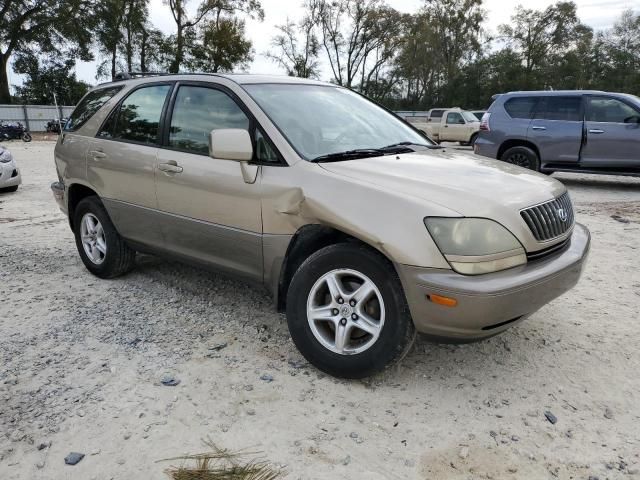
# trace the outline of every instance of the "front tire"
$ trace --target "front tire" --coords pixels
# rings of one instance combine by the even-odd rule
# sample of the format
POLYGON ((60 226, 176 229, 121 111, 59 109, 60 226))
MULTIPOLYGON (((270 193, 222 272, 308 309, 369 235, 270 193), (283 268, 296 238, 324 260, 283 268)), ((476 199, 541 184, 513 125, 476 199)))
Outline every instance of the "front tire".
POLYGON ((326 247, 311 255, 300 267, 293 277, 287 296, 287 320, 291 336, 297 348, 307 360, 321 370, 333 376, 347 378, 362 378, 371 375, 400 360, 407 353, 415 338, 415 330, 400 281, 395 270, 385 257, 365 246, 343 243, 326 247))
POLYGON ((135 251, 128 246, 119 234, 110 219, 103 205, 96 196, 90 196, 81 200, 76 207, 74 213, 74 232, 77 249, 86 268, 96 276, 106 279, 121 275, 132 269, 135 263, 135 251))
POLYGON ((530 148, 523 146, 518 146, 507 149, 501 157, 501 160, 518 166, 536 171, 540 171, 540 163, 537 153, 530 148))
POLYGON ((22 134, 22 140, 27 143, 32 141, 32 137, 30 133, 26 132, 22 134))
POLYGON ((18 189, 18 185, 15 185, 15 186, 0 188, 0 193, 5 193, 16 192, 18 189))

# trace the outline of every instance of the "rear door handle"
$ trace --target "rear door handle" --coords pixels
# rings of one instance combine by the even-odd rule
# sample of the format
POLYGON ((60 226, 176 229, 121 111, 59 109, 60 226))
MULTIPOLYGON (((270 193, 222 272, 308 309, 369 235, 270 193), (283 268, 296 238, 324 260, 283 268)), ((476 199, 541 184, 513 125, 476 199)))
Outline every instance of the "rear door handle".
POLYGON ((591 129, 590 128, 589 133, 596 134, 601 134, 605 133, 605 131, 600 129, 591 129))
POLYGON ((546 127, 542 126, 532 126, 532 130, 543 131, 547 130, 546 129, 546 127))
POLYGON ((183 171, 183 167, 178 166, 176 162, 174 161, 170 161, 166 163, 162 163, 158 165, 158 169, 164 172, 171 173, 180 173, 183 171))
POLYGON ((105 158, 106 156, 107 155, 103 152, 99 150, 92 150, 90 151, 89 152, 90 156, 95 160, 105 158))

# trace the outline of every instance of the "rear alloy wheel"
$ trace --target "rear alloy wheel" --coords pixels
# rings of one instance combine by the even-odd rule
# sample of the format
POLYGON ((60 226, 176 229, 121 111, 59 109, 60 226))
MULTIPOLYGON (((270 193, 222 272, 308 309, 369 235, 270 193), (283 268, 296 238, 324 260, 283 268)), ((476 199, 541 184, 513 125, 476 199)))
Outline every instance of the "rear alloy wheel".
POLYGON ((364 246, 343 243, 326 247, 311 255, 300 267, 293 277, 287 296, 287 320, 292 339, 305 358, 318 368, 336 377, 359 378, 368 376, 401 359, 407 352, 415 337, 415 330, 401 285, 394 268, 382 255, 364 246))
POLYGON ((532 170, 539 171, 539 159, 535 151, 527 147, 521 146, 518 146, 507 149, 500 159, 506 162, 518 166, 532 170))
POLYGON ((77 249, 86 268, 95 275, 101 278, 112 278, 123 274, 130 270, 135 265, 135 251, 128 246, 116 230, 101 201, 94 195, 81 200, 75 208, 73 218, 74 231, 77 249))

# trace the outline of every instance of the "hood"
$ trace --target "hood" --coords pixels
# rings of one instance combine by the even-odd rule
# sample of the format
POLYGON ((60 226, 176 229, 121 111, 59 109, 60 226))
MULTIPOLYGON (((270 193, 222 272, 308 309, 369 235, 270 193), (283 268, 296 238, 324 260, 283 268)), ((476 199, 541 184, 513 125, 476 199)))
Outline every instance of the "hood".
POLYGON ((442 205, 465 216, 496 218, 502 212, 510 217, 515 211, 553 199, 565 192, 565 187, 558 181, 539 173, 499 161, 464 153, 444 149, 320 164, 325 169, 340 176, 349 177, 387 189, 442 205))

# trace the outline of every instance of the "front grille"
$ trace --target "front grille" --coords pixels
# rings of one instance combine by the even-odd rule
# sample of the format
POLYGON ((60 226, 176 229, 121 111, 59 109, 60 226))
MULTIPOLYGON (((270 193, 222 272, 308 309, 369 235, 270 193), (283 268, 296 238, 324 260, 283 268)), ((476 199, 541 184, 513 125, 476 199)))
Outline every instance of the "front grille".
POLYGON ((563 195, 551 201, 522 210, 521 215, 537 241, 547 241, 558 237, 564 234, 573 226, 574 220, 574 215, 572 205, 567 191, 563 195))

